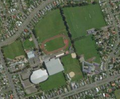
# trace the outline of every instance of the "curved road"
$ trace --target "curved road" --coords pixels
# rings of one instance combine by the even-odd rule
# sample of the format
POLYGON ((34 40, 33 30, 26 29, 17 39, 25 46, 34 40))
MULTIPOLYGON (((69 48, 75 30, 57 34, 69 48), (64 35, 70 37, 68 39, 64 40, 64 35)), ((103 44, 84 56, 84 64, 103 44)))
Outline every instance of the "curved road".
POLYGON ((12 43, 18 38, 20 37, 20 35, 22 32, 30 22, 38 11, 43 9, 44 7, 50 3, 51 3, 55 0, 46 0, 48 1, 43 1, 38 7, 34 9, 31 13, 26 19, 20 27, 19 27, 17 32, 15 33, 17 34, 15 34, 11 37, 2 42, 0 42, 0 59, 2 63, 2 64, 4 67, 6 71, 6 74, 8 77, 9 82, 13 91, 13 93, 15 97, 15 99, 19 99, 19 98, 15 89, 14 82, 13 84, 12 78, 7 69, 7 67, 4 60, 4 57, 1 51, 1 47, 8 45, 12 43))
POLYGON ((34 9, 31 13, 26 19, 20 27, 18 27, 18 31, 15 33, 17 34, 15 34, 11 37, 2 42, 0 42, 0 47, 2 47, 12 43, 19 37, 20 37, 20 35, 25 28, 30 22, 38 11, 43 9, 43 8, 47 6, 45 5, 49 5, 48 4, 53 2, 54 1, 56 0, 45 0, 47 1, 43 1, 38 7, 34 9))

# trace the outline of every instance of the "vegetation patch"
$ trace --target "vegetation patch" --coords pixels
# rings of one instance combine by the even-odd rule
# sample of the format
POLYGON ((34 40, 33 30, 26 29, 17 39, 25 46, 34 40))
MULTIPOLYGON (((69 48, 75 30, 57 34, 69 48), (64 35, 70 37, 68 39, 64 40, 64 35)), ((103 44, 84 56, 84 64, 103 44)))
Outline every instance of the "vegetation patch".
POLYGON ((68 75, 70 72, 74 72, 75 74, 75 76, 71 79, 74 81, 76 81, 82 79, 83 77, 81 69, 81 67, 78 60, 76 59, 74 59, 70 56, 72 55, 69 55, 62 57, 61 60, 64 66, 65 71, 68 75))
POLYGON ((7 46, 3 47, 4 54, 6 58, 14 59, 16 57, 21 55, 25 55, 25 53, 23 49, 22 44, 20 40, 16 40, 15 42, 7 46))
POLYGON ((83 36, 87 34, 87 30, 93 28, 98 28, 98 29, 106 25, 105 20, 104 22, 104 18, 102 14, 101 9, 99 5, 100 4, 91 5, 93 4, 79 7, 71 7, 62 9, 64 10, 64 12, 66 19, 67 22, 71 33, 72 34, 72 38, 74 39, 78 37, 83 36))
POLYGON ((116 90, 115 93, 116 99, 120 99, 120 89, 118 90, 116 90))
POLYGON ((59 73, 51 76, 49 76, 48 80, 47 80, 44 82, 40 84, 40 85, 43 91, 44 90, 45 91, 50 90, 56 88, 58 88, 67 84, 66 83, 64 76, 62 72, 59 73))
POLYGON ((50 41, 45 44, 47 51, 53 51, 63 47, 65 45, 64 42, 63 37, 59 37, 61 38, 57 38, 50 41))
POLYGON ((78 55, 84 55, 84 56, 86 60, 91 58, 95 58, 96 63, 97 62, 100 62, 100 57, 97 51, 96 45, 94 40, 91 39, 91 36, 86 36, 86 37, 78 41, 77 41, 74 43, 76 51, 78 55))
POLYGON ((39 21, 37 25, 35 27, 35 33, 38 38, 39 43, 43 42, 43 41, 59 34, 67 34, 64 24, 64 23, 60 14, 60 11, 58 10, 53 10, 49 12, 48 13, 43 19, 39 21))
POLYGON ((28 38, 24 38, 26 39, 22 42, 23 44, 24 49, 27 50, 33 49, 35 46, 31 36, 28 38))

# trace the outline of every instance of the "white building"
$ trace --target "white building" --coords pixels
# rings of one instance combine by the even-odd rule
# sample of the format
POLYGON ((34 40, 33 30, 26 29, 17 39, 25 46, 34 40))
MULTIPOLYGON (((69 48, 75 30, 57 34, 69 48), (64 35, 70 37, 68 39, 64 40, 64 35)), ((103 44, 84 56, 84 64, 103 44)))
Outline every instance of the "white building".
POLYGON ((31 82, 34 84, 39 84, 39 83, 44 81, 48 79, 48 74, 46 70, 38 69, 40 70, 33 71, 32 75, 30 77, 31 82))

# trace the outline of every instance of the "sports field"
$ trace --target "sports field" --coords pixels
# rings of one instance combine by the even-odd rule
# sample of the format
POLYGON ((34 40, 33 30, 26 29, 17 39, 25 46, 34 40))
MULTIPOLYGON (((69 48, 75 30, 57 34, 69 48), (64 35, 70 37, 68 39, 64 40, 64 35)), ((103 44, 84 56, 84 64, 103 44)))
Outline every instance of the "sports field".
POLYGON ((13 43, 7 46, 3 47, 4 54, 6 58, 14 59, 16 57, 21 55, 25 55, 25 53, 23 49, 22 44, 20 40, 18 40, 13 43))
POLYGON ((62 20, 62 18, 60 14, 60 11, 58 10, 53 10, 49 12, 48 12, 46 16, 41 20, 40 20, 36 26, 35 27, 35 33, 38 38, 39 43, 43 42, 43 41, 59 34, 67 34, 64 24, 62 20))
POLYGON ((22 42, 23 44, 24 49, 27 50, 33 49, 35 47, 34 42, 29 40, 31 38, 26 38, 28 39, 24 39, 26 40, 22 42))
POLYGON ((116 90, 115 93, 116 99, 120 99, 120 89, 118 90, 116 90))
POLYGON ((99 4, 94 4, 96 5, 89 5, 78 7, 74 7, 64 8, 63 11, 64 9, 64 14, 65 14, 68 25, 70 30, 72 34, 72 38, 75 39, 77 37, 83 36, 87 34, 86 30, 93 28, 99 28, 105 26, 106 24, 102 15, 102 14, 99 4))
POLYGON ((77 41, 74 43, 76 51, 78 55, 84 55, 84 56, 86 60, 94 57, 97 58, 95 60, 96 62, 100 62, 100 57, 98 53, 97 52, 96 48, 95 41, 91 39, 91 36, 86 36, 86 37, 78 41, 77 41))
POLYGON ((46 47, 44 47, 48 50, 46 51, 53 51, 62 47, 65 45, 64 42, 63 38, 61 37, 59 38, 57 38, 50 41, 46 43, 46 47))
POLYGON ((41 89, 45 91, 56 88, 58 88, 65 85, 66 83, 64 76, 62 72, 59 73, 51 76, 49 76, 48 80, 44 81, 46 82, 40 83, 40 85, 41 89))
POLYGON ((60 51, 65 50, 69 47, 70 43, 69 45, 69 40, 67 36, 62 34, 58 35, 57 35, 44 41, 43 43, 42 41, 41 48, 45 54, 52 54, 60 51))
POLYGON ((69 74, 70 72, 74 72, 75 74, 75 75, 72 79, 72 81, 76 81, 82 79, 83 77, 81 70, 81 67, 78 60, 76 59, 74 59, 70 56, 72 55, 68 55, 63 57, 62 56, 61 60, 63 64, 65 71, 65 72, 69 74))

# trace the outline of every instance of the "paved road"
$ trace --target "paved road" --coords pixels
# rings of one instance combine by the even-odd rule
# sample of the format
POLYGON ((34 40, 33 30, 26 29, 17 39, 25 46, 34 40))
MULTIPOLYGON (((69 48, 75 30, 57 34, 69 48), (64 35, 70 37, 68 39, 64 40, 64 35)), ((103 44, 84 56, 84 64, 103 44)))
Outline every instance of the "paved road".
POLYGON ((86 85, 78 88, 79 89, 75 89, 63 94, 56 96, 50 99, 56 99, 56 98, 60 99, 64 99, 66 97, 71 96, 78 93, 88 90, 93 89, 91 88, 95 88, 101 85, 103 85, 110 82, 115 80, 120 79, 120 74, 113 76, 111 76, 103 80, 95 82, 91 84, 86 85))
POLYGON ((12 78, 8 71, 7 67, 5 63, 3 53, 1 52, 1 48, 0 50, 0 58, 1 62, 4 67, 6 74, 7 78, 8 76, 9 83, 13 91, 13 92, 15 99, 19 99, 16 92, 14 84, 12 80, 12 78))
POLYGON ((17 32, 15 33, 17 34, 13 34, 15 35, 11 37, 2 42, 0 42, 0 47, 2 47, 12 43, 13 42, 19 37, 20 37, 21 32, 24 30, 24 29, 30 22, 38 11, 43 9, 44 7, 50 3, 51 3, 55 0, 45 0, 47 1, 43 1, 41 4, 41 5, 34 9, 35 10, 31 12, 31 13, 20 27, 19 27, 17 32))
POLYGON ((108 59, 105 64, 107 72, 107 76, 109 76, 108 65, 109 60, 110 61, 113 56, 114 58, 114 52, 115 52, 118 45, 120 41, 119 35, 118 31, 119 32, 117 25, 116 18, 115 20, 114 13, 112 13, 111 9, 111 5, 109 4, 109 0, 106 0, 107 3, 105 4, 107 4, 108 12, 109 13, 111 17, 113 22, 113 26, 115 27, 115 31, 117 32, 117 38, 114 46, 112 51, 109 56, 108 59))

